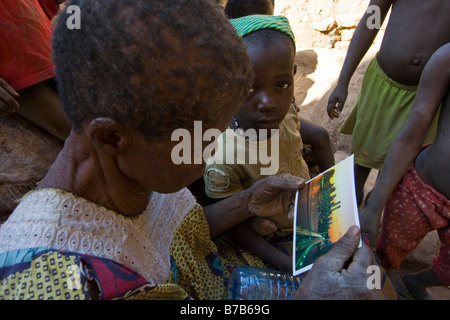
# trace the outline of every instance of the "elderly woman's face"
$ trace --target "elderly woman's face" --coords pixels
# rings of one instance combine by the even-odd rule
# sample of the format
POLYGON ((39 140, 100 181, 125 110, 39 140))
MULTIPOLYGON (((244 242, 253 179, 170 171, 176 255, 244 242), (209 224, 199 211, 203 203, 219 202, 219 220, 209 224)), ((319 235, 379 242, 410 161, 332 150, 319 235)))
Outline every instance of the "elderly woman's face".
POLYGON ((153 142, 147 142, 141 134, 134 132, 132 140, 132 147, 129 153, 118 160, 118 165, 125 174, 137 182, 148 191, 155 191, 161 193, 170 193, 175 192, 191 184, 203 175, 205 168, 205 160, 203 154, 206 147, 211 145, 211 141, 215 141, 218 135, 226 129, 229 123, 239 108, 239 106, 225 106, 219 109, 215 123, 206 124, 201 122, 196 122, 194 127, 194 119, 191 128, 183 128, 185 133, 183 140, 177 138, 173 142, 170 134, 163 139, 153 142), (190 160, 183 163, 179 162, 180 150, 180 143, 187 147, 181 152, 191 152, 190 160), (210 129, 216 129, 214 138, 208 137, 203 142, 203 134, 210 129), (201 124, 201 133, 197 130, 201 124), (201 145, 201 149, 197 147, 201 145))

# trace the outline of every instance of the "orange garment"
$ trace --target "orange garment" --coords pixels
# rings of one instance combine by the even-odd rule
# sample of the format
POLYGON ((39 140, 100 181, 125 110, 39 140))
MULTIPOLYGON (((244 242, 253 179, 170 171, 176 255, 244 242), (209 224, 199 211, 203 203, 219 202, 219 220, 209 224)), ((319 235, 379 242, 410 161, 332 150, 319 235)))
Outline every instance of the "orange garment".
POLYGON ((376 251, 381 263, 384 268, 397 268, 410 252, 414 250, 419 244, 426 234, 433 230, 437 230, 441 243, 441 247, 439 253, 434 259, 433 264, 433 268, 437 276, 446 283, 450 285, 450 200, 438 192, 430 186, 424 183, 415 169, 414 165, 411 166, 403 179, 395 189, 387 203, 383 214, 380 237, 378 241, 376 251))
POLYGON ((54 65, 52 59, 52 51, 51 47, 53 27, 51 20, 58 11, 59 7, 55 4, 54 0, 1 0, 0 5, 0 78, 3 79, 17 91, 49 79, 55 77, 54 65))

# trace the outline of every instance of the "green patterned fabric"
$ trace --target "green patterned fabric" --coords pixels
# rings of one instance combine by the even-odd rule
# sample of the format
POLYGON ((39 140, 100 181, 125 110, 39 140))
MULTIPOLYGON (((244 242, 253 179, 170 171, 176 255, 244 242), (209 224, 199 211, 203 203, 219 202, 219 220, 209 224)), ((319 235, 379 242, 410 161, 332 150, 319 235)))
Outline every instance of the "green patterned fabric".
POLYGON ((292 30, 288 20, 286 17, 279 15, 274 16, 270 15, 250 15, 235 19, 231 19, 230 21, 235 28, 239 36, 243 37, 249 34, 249 33, 264 29, 274 29, 284 33, 289 36, 293 43, 295 48, 295 36, 292 30))

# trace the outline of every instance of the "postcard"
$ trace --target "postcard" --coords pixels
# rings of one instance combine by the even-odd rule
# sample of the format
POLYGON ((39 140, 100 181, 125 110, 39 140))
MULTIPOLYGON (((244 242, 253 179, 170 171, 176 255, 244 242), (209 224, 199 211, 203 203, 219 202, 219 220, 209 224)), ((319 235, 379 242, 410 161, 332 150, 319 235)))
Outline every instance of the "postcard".
POLYGON ((359 220, 354 181, 354 161, 352 155, 336 165, 307 182, 304 188, 296 192, 294 212, 293 258, 293 274, 298 275, 310 269, 315 259, 329 251, 335 242, 339 240, 347 231, 350 226, 355 225, 359 227, 359 220))

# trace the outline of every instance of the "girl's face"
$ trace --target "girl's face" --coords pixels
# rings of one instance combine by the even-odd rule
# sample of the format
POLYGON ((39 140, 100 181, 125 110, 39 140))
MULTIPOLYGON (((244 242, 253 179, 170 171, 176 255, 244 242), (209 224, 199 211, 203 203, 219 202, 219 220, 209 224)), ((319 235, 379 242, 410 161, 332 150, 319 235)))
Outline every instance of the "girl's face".
POLYGON ((294 61, 294 53, 292 47, 288 47, 285 43, 279 41, 270 46, 263 46, 259 44, 248 44, 248 50, 254 70, 255 76, 252 91, 236 115, 239 127, 245 130, 250 128, 257 129, 276 129, 285 117, 292 102, 294 91, 294 76, 295 72, 294 61))

